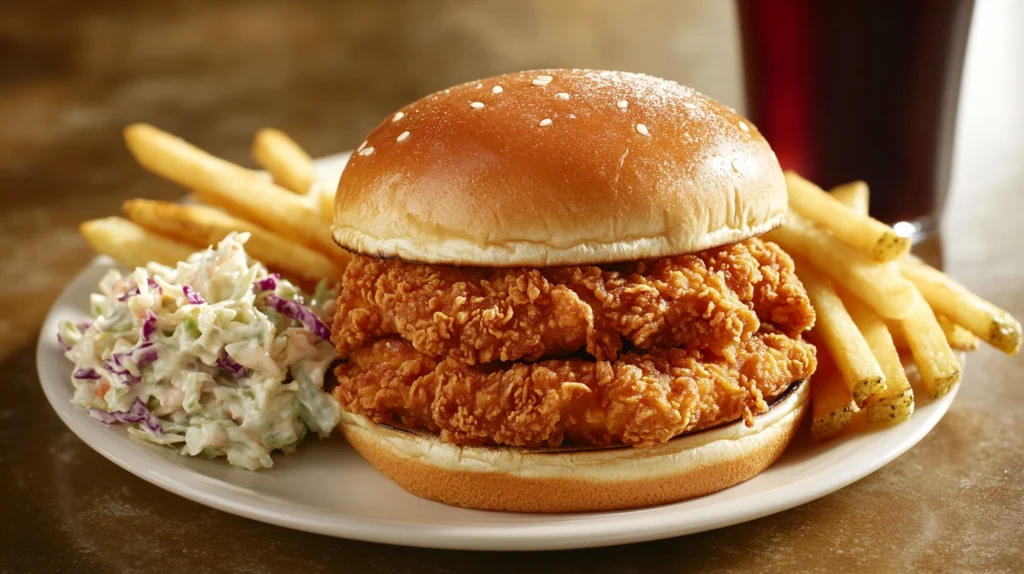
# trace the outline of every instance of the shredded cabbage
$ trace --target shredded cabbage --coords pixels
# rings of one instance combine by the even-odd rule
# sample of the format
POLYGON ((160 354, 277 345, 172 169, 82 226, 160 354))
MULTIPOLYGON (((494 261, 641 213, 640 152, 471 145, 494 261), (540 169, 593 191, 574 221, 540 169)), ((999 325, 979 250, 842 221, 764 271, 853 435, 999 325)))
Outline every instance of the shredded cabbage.
POLYGON ((105 424, 127 424, 132 435, 177 449, 183 455, 227 458, 230 464, 253 470, 272 466, 271 451, 292 452, 309 430, 325 438, 338 424, 341 410, 336 400, 323 390, 324 377, 335 356, 325 321, 332 313, 336 292, 322 283, 311 297, 248 257, 243 249, 248 233, 227 235, 216 247, 199 251, 173 268, 152 263, 125 276, 113 269, 100 281, 99 291, 90 297, 94 321, 76 324, 69 321, 60 324, 58 338, 73 364, 74 403, 105 424))

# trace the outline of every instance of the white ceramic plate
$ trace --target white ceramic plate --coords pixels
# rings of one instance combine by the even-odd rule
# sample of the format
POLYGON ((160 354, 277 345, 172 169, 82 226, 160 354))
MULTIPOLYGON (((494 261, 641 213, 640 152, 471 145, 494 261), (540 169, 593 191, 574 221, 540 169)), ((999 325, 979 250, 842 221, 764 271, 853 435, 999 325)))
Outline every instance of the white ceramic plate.
MULTIPOLYGON (((98 257, 76 277, 52 307, 41 331, 37 359, 41 384, 50 404, 67 426, 92 448, 126 470, 158 486, 192 500, 234 514, 295 529, 348 538, 413 546, 489 550, 544 550, 589 547, 645 541, 709 530, 766 516, 823 497, 875 471, 918 443, 938 422, 952 403, 956 390, 938 401, 919 400, 915 414, 906 423, 882 429, 866 429, 820 445, 811 440, 806 426, 777 463, 750 481, 711 495, 679 503, 638 510, 564 515, 519 514, 476 511, 450 507, 409 495, 371 468, 337 435, 326 441, 307 440, 293 456, 276 455, 274 468, 256 473, 234 468, 223 461, 181 457, 170 450, 132 438, 121 428, 104 426, 71 405, 70 363, 63 357, 56 342, 57 324, 64 319, 81 320, 88 318, 88 295, 113 262, 107 257, 98 257)), ((343 157, 320 162, 325 172, 336 174, 343 157)))

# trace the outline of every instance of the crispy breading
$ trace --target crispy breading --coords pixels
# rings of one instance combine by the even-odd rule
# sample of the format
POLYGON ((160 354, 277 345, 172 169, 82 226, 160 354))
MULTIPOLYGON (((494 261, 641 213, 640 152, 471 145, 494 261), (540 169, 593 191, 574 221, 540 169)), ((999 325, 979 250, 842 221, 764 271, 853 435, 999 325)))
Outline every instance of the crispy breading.
POLYGON ((707 428, 766 410, 768 402, 795 381, 810 376, 816 365, 814 346, 781 334, 760 333, 735 346, 735 361, 694 349, 662 349, 622 353, 615 362, 576 358, 470 366, 451 358, 439 359, 417 350, 411 343, 399 338, 384 339, 351 351, 349 361, 336 367, 339 384, 333 391, 344 408, 378 422, 437 432, 445 442, 476 445, 557 446, 565 441, 588 445, 622 444, 640 446, 662 443, 681 433, 707 428))
POLYGON ((396 334, 410 341, 416 349, 427 355, 473 365, 497 361, 534 361, 584 350, 598 360, 615 360, 624 348, 645 349, 684 347, 709 351, 733 361, 733 349, 764 327, 794 337, 812 325, 815 317, 800 283, 796 280, 791 259, 775 245, 756 238, 696 254, 621 265, 565 267, 537 269, 487 269, 421 265, 356 256, 347 268, 334 326, 334 339, 342 358, 378 338, 396 334))

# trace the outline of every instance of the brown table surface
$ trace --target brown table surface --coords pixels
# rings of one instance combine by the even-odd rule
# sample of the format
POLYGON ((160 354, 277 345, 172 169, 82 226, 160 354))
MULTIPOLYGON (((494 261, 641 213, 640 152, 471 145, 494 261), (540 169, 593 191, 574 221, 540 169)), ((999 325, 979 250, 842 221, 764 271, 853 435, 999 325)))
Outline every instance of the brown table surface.
MULTIPOLYGON (((42 319, 61 288, 93 255, 75 230, 82 219, 111 214, 128 197, 177 198, 183 191, 145 173, 131 161, 120 140, 120 127, 134 121, 151 121, 229 159, 246 163, 250 137, 261 126, 284 128, 316 156, 351 148, 383 116, 408 100, 454 83, 503 71, 543 66, 603 67, 645 71, 683 81, 742 108, 734 9, 729 2, 616 1, 612 2, 304 2, 142 3, 40 0, 5 7, 0 27, 0 468, 0 572, 289 571, 451 572, 469 570, 524 572, 548 569, 567 572, 830 570, 906 571, 929 570, 1021 571, 1024 560, 1024 356, 1008 357, 986 348, 970 357, 962 390, 946 417, 921 443, 883 469, 836 493, 792 510, 734 527, 658 542, 593 550, 509 555, 412 549, 328 538, 274 527, 223 513, 177 497, 123 471, 84 445, 56 418, 40 391, 34 363, 35 342, 42 319)), ((980 0, 967 63, 951 196, 943 224, 945 266, 952 275, 1019 317, 1024 317, 1024 2, 980 0)))

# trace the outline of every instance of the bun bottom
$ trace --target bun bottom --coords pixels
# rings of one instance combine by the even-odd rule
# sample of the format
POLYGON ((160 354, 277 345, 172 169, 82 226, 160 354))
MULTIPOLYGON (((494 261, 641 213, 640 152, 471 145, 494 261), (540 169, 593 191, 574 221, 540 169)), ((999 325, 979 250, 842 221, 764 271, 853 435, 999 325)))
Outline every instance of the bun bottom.
POLYGON ((681 436, 651 448, 550 449, 462 446, 441 442, 437 436, 410 432, 379 425, 360 415, 343 412, 341 428, 346 439, 364 459, 404 489, 415 495, 447 504, 474 509, 525 512, 580 512, 635 508, 674 502, 715 492, 747 480, 772 465, 795 435, 809 403, 809 382, 797 381, 764 413, 756 416, 754 425, 748 428, 742 420, 715 428, 681 436))

